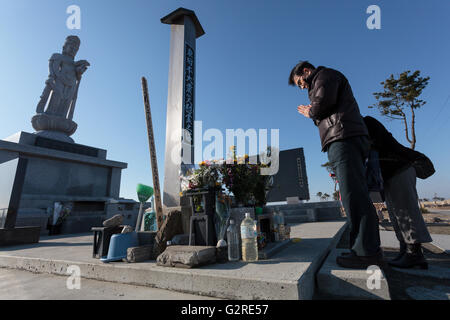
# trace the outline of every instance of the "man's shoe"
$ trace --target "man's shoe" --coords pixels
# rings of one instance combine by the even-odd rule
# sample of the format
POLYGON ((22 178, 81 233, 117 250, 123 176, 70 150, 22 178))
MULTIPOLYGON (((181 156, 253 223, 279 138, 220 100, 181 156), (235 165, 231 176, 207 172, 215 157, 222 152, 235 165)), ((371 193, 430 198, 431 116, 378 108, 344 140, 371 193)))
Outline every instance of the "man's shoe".
POLYGON ((341 251, 340 256, 348 256, 354 254, 352 251, 352 250, 348 251, 342 252, 341 251))
POLYGON ((353 251, 349 254, 338 256, 335 262, 340 266, 344 268, 359 269, 366 269, 372 265, 384 266, 383 254, 380 248, 378 253, 374 255, 368 256, 360 256, 356 255, 353 251))
POLYGON ((394 261, 390 261, 389 264, 394 267, 401 268, 415 268, 428 269, 428 263, 425 258, 422 251, 421 244, 406 244, 407 249, 403 256, 399 259, 394 261))
POLYGON ((397 256, 390 260, 389 263, 392 262, 394 262, 400 260, 406 252, 406 247, 407 247, 405 242, 401 241, 400 242, 400 250, 397 256))

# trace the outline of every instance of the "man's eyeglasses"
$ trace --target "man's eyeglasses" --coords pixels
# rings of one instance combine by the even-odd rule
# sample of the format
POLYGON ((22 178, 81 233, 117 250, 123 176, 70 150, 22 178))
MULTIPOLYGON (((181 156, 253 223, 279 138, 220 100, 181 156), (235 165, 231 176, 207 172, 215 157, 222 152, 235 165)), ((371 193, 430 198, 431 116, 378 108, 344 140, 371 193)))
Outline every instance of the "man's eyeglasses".
POLYGON ((304 75, 301 75, 298 80, 297 82, 297 86, 301 89, 307 88, 306 87, 302 85, 302 81, 305 81, 304 77, 302 76, 304 75))

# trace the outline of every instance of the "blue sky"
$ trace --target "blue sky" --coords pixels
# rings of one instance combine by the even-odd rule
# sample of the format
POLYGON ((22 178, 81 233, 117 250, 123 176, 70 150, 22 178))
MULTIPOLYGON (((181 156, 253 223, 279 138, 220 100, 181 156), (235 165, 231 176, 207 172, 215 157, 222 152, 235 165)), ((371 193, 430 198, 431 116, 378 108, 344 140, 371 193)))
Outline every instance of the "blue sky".
POLYGON ((280 149, 304 147, 311 195, 319 191, 331 193, 333 186, 326 171, 319 166, 328 159, 321 151, 318 131, 311 121, 300 116, 296 110, 297 105, 309 103, 306 92, 287 86, 287 78, 292 67, 300 60, 339 69, 349 80, 363 115, 371 115, 381 120, 400 142, 407 145, 401 123, 384 120, 376 110, 366 108, 375 102, 372 93, 381 90, 380 83, 392 73, 397 74, 407 70, 420 70, 432 79, 421 97, 428 102, 417 114, 417 149, 431 157, 438 172, 426 181, 418 180, 418 196, 431 198, 435 195, 450 198, 450 147, 450 103, 449 60, 450 2, 441 0, 419 1, 367 1, 363 0, 323 1, 194 0, 190 1, 160 0, 97 1, 75 0, 2 0, 0 6, 0 35, 2 46, 0 53, 0 139, 19 131, 33 132, 30 122, 48 74, 48 60, 52 53, 60 51, 66 35, 77 34, 82 42, 77 59, 87 59, 92 65, 82 80, 74 119, 80 127, 73 137, 77 143, 108 149, 108 159, 127 162, 129 167, 122 173, 121 196, 136 199, 135 190, 137 183, 152 184, 146 128, 140 83, 140 76, 148 77, 160 176, 163 172, 169 53, 170 27, 160 23, 160 18, 181 6, 195 11, 206 32, 197 42, 196 120, 203 120, 203 129, 252 128, 280 129, 280 149), (381 30, 369 30, 366 26, 366 9, 372 3, 381 7, 381 30), (81 7, 81 30, 68 30, 66 8, 73 3, 81 7))

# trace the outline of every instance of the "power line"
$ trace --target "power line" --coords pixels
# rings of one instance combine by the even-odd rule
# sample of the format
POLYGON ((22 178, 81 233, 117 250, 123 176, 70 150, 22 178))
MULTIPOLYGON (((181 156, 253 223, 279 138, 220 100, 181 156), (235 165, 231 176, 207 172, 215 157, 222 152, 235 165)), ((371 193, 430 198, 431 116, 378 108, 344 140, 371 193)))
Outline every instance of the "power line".
POLYGON ((433 121, 433 122, 438 119, 438 118, 440 114, 444 108, 445 106, 448 102, 450 98, 450 94, 449 94, 446 100, 439 111, 437 115, 433 121))
MULTIPOLYGON (((449 94, 446 100, 440 109, 438 113, 432 122, 433 124, 438 119, 441 113, 444 109, 444 108, 448 102, 450 98, 450 94, 449 94)), ((438 128, 437 132, 434 130, 433 130, 428 131, 428 133, 427 137, 429 137, 433 132, 433 134, 439 132, 442 128, 444 124, 446 124, 448 119, 446 119, 438 128)), ((434 128, 436 128, 435 126, 434 128)))

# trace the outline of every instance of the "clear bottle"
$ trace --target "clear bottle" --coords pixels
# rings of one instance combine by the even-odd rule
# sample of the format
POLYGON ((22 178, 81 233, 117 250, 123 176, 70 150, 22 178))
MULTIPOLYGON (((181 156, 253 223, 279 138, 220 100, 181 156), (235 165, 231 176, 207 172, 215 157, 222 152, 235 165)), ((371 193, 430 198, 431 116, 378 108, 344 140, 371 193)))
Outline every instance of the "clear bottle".
POLYGON ((279 224, 279 214, 278 210, 275 210, 273 213, 273 224, 274 226, 279 224))
POLYGON ((248 262, 254 262, 258 260, 257 232, 256 222, 251 218, 250 213, 245 213, 245 219, 242 221, 241 226, 242 254, 243 261, 248 262))
POLYGON ((278 230, 279 220, 278 211, 279 210, 275 209, 272 214, 272 239, 274 242, 278 242, 279 240, 278 230))
POLYGON ((285 220, 284 213, 281 211, 278 212, 279 218, 279 225, 285 225, 285 220))
POLYGON ((274 224, 273 229, 274 242, 279 242, 280 238, 279 237, 279 226, 278 224, 274 224))
POLYGON ((239 261, 240 259, 239 237, 236 226, 234 220, 230 220, 230 223, 228 228, 227 229, 228 254, 228 260, 231 261, 239 261))

